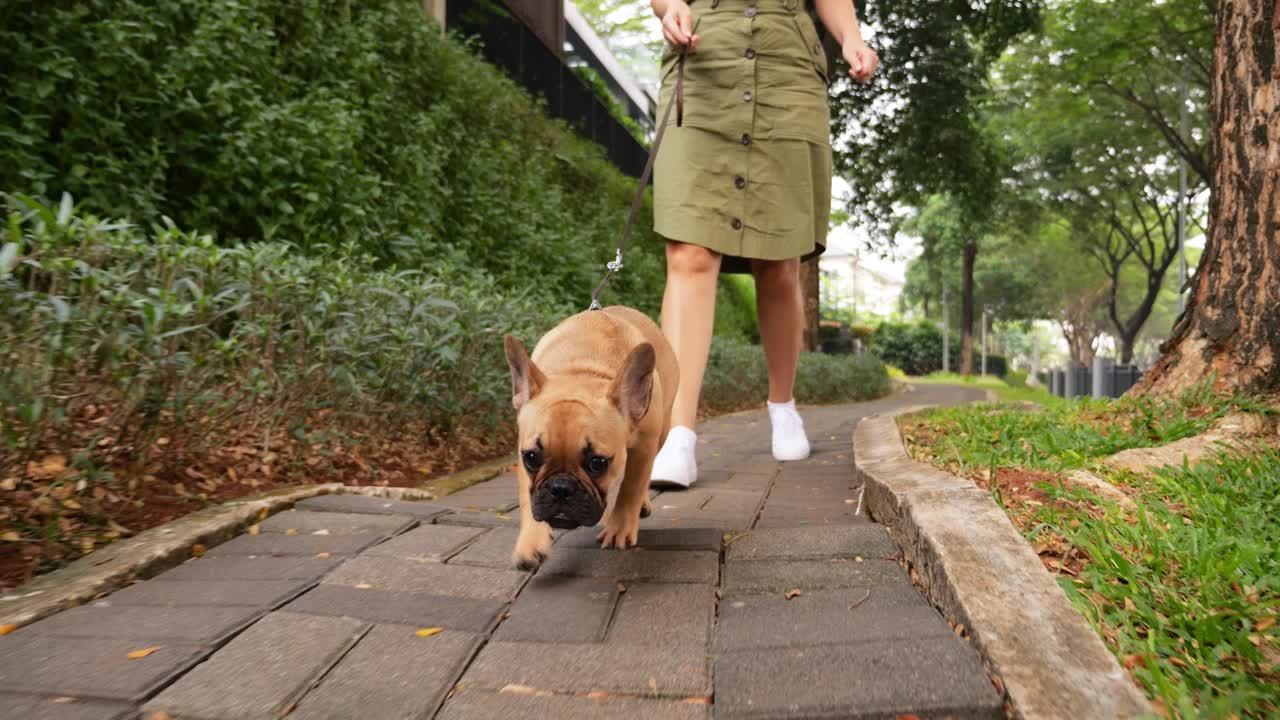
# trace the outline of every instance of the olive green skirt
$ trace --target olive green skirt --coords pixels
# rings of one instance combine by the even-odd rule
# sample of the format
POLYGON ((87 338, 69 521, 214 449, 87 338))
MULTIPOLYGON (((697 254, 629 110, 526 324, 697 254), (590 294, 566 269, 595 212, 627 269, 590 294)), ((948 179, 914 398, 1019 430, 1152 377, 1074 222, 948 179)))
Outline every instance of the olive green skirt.
MULTIPOLYGON (((691 3, 700 40, 697 53, 687 56, 685 69, 683 127, 676 127, 674 113, 655 162, 655 231, 665 238, 706 247, 723 254, 722 272, 749 272, 749 259, 781 259, 816 256, 824 251, 830 211, 832 167, 825 58, 815 27, 801 0, 696 0, 691 3)), ((662 58, 660 110, 673 101, 677 53, 669 48, 662 58)))

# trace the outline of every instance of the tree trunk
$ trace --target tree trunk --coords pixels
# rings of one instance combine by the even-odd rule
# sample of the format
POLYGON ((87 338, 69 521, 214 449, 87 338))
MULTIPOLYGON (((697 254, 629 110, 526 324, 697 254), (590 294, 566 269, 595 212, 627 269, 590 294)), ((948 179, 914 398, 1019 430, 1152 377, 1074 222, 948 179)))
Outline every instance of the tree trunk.
POLYGON ((1121 336, 1121 353, 1119 365, 1128 365, 1132 363, 1134 352, 1136 337, 1131 337, 1121 336))
POLYGON ((820 275, 817 258, 800 263, 800 282, 804 313, 804 349, 813 352, 818 349, 819 331, 819 285, 820 275))
POLYGON ((973 371, 972 365, 973 343, 973 326, 975 306, 974 299, 974 270, 977 252, 977 239, 967 239, 963 249, 962 285, 961 350, 960 367, 959 372, 964 375, 971 375, 973 371))
POLYGON ((1215 164, 1207 243, 1196 273, 1186 310, 1161 348, 1163 354, 1134 391, 1172 395, 1212 378, 1217 390, 1266 393, 1280 389, 1280 107, 1279 17, 1275 0, 1221 0, 1218 4, 1211 105, 1215 164))

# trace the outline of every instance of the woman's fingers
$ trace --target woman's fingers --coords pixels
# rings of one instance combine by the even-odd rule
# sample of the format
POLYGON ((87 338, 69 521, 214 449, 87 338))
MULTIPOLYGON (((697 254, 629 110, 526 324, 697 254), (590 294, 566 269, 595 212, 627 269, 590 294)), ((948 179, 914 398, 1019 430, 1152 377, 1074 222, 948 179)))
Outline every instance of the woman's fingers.
POLYGON ((682 46, 688 44, 688 36, 681 28, 681 24, 677 18, 669 15, 663 20, 663 29, 664 35, 668 41, 675 46, 682 46))

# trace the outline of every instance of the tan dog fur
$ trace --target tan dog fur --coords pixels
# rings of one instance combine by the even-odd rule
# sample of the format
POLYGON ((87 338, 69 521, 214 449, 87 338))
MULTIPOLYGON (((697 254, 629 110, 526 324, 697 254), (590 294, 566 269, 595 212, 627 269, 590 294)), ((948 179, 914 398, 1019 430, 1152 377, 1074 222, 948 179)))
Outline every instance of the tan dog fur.
POLYGON ((552 542, 551 526, 535 520, 531 505, 531 491, 550 474, 572 472, 580 482, 593 483, 592 496, 607 499, 614 482, 622 481, 614 505, 605 510, 604 528, 598 537, 603 547, 627 548, 636 544, 640 518, 649 514, 649 481, 654 458, 668 433, 678 374, 675 354, 658 326, 641 311, 615 305, 600 311, 585 311, 563 321, 540 340, 530 358, 516 338, 506 335, 505 348, 513 379, 513 404, 517 411, 520 532, 512 555, 515 566, 533 570, 548 556, 552 542), (584 448, 590 447, 592 454, 611 458, 607 472, 594 480, 584 468, 584 448), (536 473, 528 472, 523 457, 540 442, 541 466, 536 473))

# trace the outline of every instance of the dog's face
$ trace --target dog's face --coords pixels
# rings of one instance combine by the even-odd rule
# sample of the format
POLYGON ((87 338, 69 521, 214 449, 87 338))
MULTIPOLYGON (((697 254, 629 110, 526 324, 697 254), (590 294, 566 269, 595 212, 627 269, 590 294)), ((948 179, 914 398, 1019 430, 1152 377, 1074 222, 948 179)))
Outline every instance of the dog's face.
POLYGON ((628 427, 621 414, 605 401, 586 406, 576 399, 555 399, 552 392, 546 392, 544 397, 534 399, 520 411, 520 467, 530 491, 531 508, 535 520, 549 523, 554 529, 596 525, 604 513, 610 489, 625 467, 628 427))
POLYGON ((513 379, 513 404, 518 409, 520 481, 528 488, 533 519, 561 529, 596 525, 605 511, 611 487, 624 475, 629 442, 634 426, 647 412, 655 357, 651 346, 645 343, 632 351, 618 377, 612 379, 608 392, 594 395, 571 374, 557 375, 549 379, 533 364, 518 341, 509 337, 505 346, 513 379))

